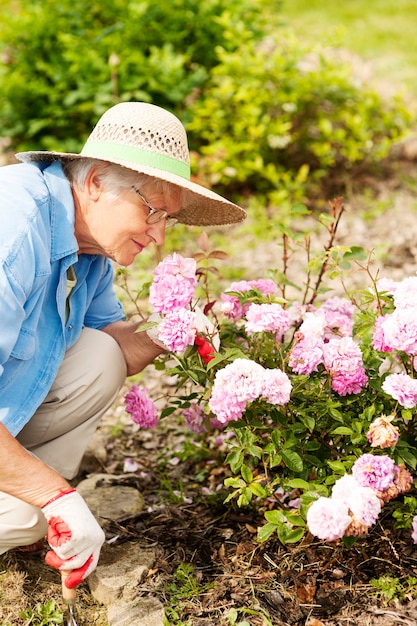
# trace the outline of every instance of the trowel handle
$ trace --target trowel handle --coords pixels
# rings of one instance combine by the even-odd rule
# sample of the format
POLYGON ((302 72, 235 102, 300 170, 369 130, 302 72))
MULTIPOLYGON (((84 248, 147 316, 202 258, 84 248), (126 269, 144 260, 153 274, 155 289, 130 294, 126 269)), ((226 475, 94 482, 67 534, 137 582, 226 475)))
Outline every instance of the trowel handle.
POLYGON ((62 589, 62 593, 64 601, 67 603, 74 603, 74 602, 76 598, 76 588, 71 588, 73 589, 68 588, 65 584, 65 581, 67 577, 71 572, 67 570, 61 570, 62 589))

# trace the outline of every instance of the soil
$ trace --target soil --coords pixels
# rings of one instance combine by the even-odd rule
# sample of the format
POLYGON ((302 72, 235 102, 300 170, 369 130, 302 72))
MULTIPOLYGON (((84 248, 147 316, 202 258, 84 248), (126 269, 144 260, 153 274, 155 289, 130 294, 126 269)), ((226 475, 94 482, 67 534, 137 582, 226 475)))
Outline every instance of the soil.
MULTIPOLYGON (((393 530, 392 506, 386 504, 383 515, 367 535, 348 549, 342 542, 324 543, 309 535, 300 544, 283 546, 275 537, 260 545, 256 539, 257 528, 262 522, 263 512, 221 504, 225 496, 221 486, 228 473, 223 464, 224 450, 211 444, 210 459, 202 452, 182 462, 178 460, 190 435, 171 417, 153 431, 143 431, 119 416, 118 420, 123 429, 116 437, 111 432, 109 415, 100 429, 107 438, 108 461, 103 469, 119 476, 116 484, 134 486, 145 496, 146 509, 135 516, 116 522, 109 520, 105 527, 107 540, 114 544, 133 541, 155 550, 155 564, 138 590, 143 597, 156 597, 168 608, 166 624, 181 624, 189 626, 225 626, 233 623, 254 626, 385 626, 417 624, 417 549, 411 541, 410 533, 393 530), (123 468, 126 458, 136 460, 139 466, 134 473, 125 473, 123 468), (386 593, 372 585, 372 580, 387 578, 386 593), (217 495, 208 497, 202 494, 204 486, 217 495), (237 622, 230 621, 230 611, 236 609, 237 622)), ((0 610, 1 626, 61 623, 23 619, 20 612, 30 607, 37 613, 36 604, 55 600, 57 609, 63 608, 60 598, 60 586, 56 572, 44 564, 43 555, 29 556, 13 552, 3 557, 4 571, 0 610)), ((95 603, 89 592, 87 584, 83 583, 78 592, 77 604, 82 624, 107 625, 106 608, 95 603)))
MULTIPOLYGON (((128 386, 120 393, 120 400, 103 420, 100 430, 106 442, 107 460, 97 471, 119 475, 118 484, 134 486, 144 495, 146 509, 136 516, 116 522, 109 520, 105 528, 107 540, 117 542, 135 541, 156 550, 155 564, 139 591, 144 596, 156 596, 167 609, 167 623, 200 626, 247 624, 254 626, 388 626, 417 624, 417 549, 411 541, 410 532, 395 530, 391 503, 367 536, 348 548, 341 542, 323 543, 308 535, 300 544, 284 546, 275 537, 260 545, 256 539, 257 528, 262 524, 264 510, 242 509, 224 503, 223 481, 228 474, 224 465, 225 451, 216 441, 191 437, 174 416, 162 421, 157 429, 142 431, 124 415, 122 398, 128 386), (125 459, 133 459, 139 465, 134 472, 126 472, 125 459), (385 578, 385 588, 376 587, 372 581, 385 578)), ((374 246, 383 274, 399 280, 417 271, 417 224, 414 163, 397 162, 395 177, 372 181, 372 206, 381 207, 365 216, 355 194, 349 199, 346 219, 339 235, 350 245, 374 246)), ((0 604, 0 626, 59 623, 38 616, 46 601, 55 600, 57 609, 62 609, 59 580, 56 572, 44 564, 43 555, 29 556, 13 552, 2 557, 0 604), (32 617, 21 613, 32 608, 32 617)), ((106 609, 94 602, 85 582, 78 591, 78 602, 82 623, 107 626, 106 609)), ((244 251, 236 262, 256 272, 269 268, 276 249, 261 244, 259 252, 246 258, 244 251)), ((146 372, 146 385, 162 393, 167 382, 151 365, 146 372)))

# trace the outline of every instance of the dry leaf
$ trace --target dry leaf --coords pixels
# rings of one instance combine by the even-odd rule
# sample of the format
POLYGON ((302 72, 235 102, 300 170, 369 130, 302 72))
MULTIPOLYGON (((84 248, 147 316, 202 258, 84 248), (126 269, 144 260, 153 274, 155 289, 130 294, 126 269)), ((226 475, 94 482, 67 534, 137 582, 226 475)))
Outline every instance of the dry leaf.
POLYGON ((301 585, 297 587, 297 596, 301 603, 311 603, 314 599, 316 592, 317 586, 314 584, 304 584, 306 585, 301 585))
POLYGON ((313 617, 310 617, 306 620, 305 625, 306 626, 325 626, 323 622, 313 617))

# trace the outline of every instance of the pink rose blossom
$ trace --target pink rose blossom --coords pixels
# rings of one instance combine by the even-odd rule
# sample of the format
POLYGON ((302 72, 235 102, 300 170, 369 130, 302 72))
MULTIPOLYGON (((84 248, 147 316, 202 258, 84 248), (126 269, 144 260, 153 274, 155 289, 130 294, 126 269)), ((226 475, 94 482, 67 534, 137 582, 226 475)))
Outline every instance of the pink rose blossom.
POLYGON ((244 316, 245 312, 249 307, 249 302, 245 307, 240 303, 239 296, 231 295, 228 292, 242 293, 250 289, 250 283, 247 281, 240 281, 238 282, 233 282, 226 291, 227 292, 221 294, 222 306, 222 310, 226 316, 236 322, 244 316))
POLYGON ((310 336, 300 340, 292 349, 289 360, 289 366, 295 373, 304 375, 319 371, 318 370, 318 366, 323 362, 323 346, 324 344, 322 338, 315 336, 310 336))
POLYGON ((324 358, 324 363, 332 378, 332 387, 335 392, 342 396, 349 394, 360 392, 367 382, 367 377, 363 367, 361 350, 355 343, 352 337, 333 337, 329 342, 324 344, 323 350, 324 358))
POLYGON ((381 293, 385 292, 392 295, 396 292, 397 287, 399 283, 398 283, 392 279, 386 278, 386 277, 378 280, 376 286, 378 292, 381 293))
POLYGON ((368 379, 363 367, 359 367, 357 371, 353 373, 343 373, 337 374, 332 377, 332 389, 341 396, 353 394, 358 394, 366 386, 368 379))
POLYGON ((335 374, 353 374, 359 366, 362 366, 362 354, 360 349, 351 337, 333 337, 329 342, 324 344, 324 362, 326 367, 332 375, 335 374))
POLYGON ((288 402, 291 389, 291 384, 287 375, 279 369, 267 370, 259 364, 250 360, 239 358, 217 372, 214 381, 209 406, 219 422, 225 423, 242 418, 247 404, 259 398, 265 399, 269 402, 281 405, 288 402))
POLYGON ((153 306, 155 312, 163 313, 167 313, 181 307, 187 307, 190 303, 193 296, 197 282, 196 277, 196 261, 191 258, 185 258, 174 252, 158 264, 153 273, 154 279, 150 289, 149 303, 153 306))
POLYGON ((354 306, 350 301, 337 297, 333 297, 325 301, 321 307, 320 311, 324 312, 326 323, 326 336, 331 336, 335 334, 339 336, 351 336, 353 328, 353 320, 354 306))
POLYGON ((249 281, 250 288, 254 288, 261 292, 262 294, 267 295, 274 295, 278 292, 278 288, 276 284, 273 280, 269 279, 258 279, 249 281))
POLYGON ((152 428, 156 426, 158 419, 158 411, 153 401, 148 396, 148 391, 144 388, 133 385, 128 393, 124 397, 126 412, 130 414, 132 420, 142 428, 152 428))
POLYGON ((292 388, 290 380, 286 374, 278 368, 273 369, 264 369, 263 376, 261 397, 267 400, 269 403, 281 406, 287 404, 290 399, 291 388, 292 388))
POLYGON ((351 496, 355 494, 360 485, 356 479, 351 475, 345 474, 334 483, 332 490, 332 498, 341 499, 346 503, 348 502, 351 496))
POLYGON ((414 408, 417 404, 417 380, 412 378, 409 375, 402 373, 392 374, 387 376, 382 385, 382 389, 389 395, 399 402, 404 408, 414 408))
POLYGON ((314 312, 308 311, 305 315, 302 323, 298 331, 306 337, 312 337, 323 338, 325 333, 326 321, 324 315, 318 311, 314 312))
POLYGON ((178 309, 167 313, 160 323, 159 328, 158 339, 171 351, 181 355, 189 345, 193 345, 196 335, 195 321, 196 315, 193 311, 183 308, 178 309))
POLYGON ((305 305, 298 302, 294 302, 289 306, 287 310, 289 317, 291 325, 299 325, 302 321, 308 311, 309 311, 313 308, 312 305, 305 305))
POLYGON ((175 275, 179 274, 184 278, 188 280, 192 285, 196 285, 196 261, 192 258, 183 258, 179 253, 174 253, 166 257, 159 263, 153 272, 154 276, 169 275, 175 275))
POLYGON ((201 433, 206 431, 204 424, 205 414, 199 404, 195 403, 191 403, 189 407, 183 410, 183 415, 186 423, 191 431, 197 433, 201 433))
POLYGON ((388 316, 378 316, 375 322, 375 326, 372 341, 374 349, 383 352, 389 352, 393 349, 387 344, 385 337, 383 326, 388 316))
POLYGON ((346 474, 335 482, 332 491, 332 499, 341 500, 348 508, 353 515, 355 519, 369 527, 376 522, 381 510, 381 503, 376 493, 372 488, 363 486, 358 482, 354 476, 346 474))
POLYGON ((403 309, 408 308, 416 309, 417 297, 417 276, 406 278, 399 283, 397 283, 394 293, 394 301, 395 307, 403 309))
POLYGON ((268 331, 276 333, 279 336, 283 335, 289 326, 289 318, 288 313, 284 310, 280 304, 256 304, 252 303, 249 307, 246 313, 246 319, 245 326, 246 332, 251 333, 264 332, 268 331))
POLYGON ((251 303, 241 304, 238 296, 232 295, 227 292, 244 293, 252 289, 256 289, 264 295, 274 295, 277 293, 278 289, 277 285, 271 279, 257 279, 259 280, 245 281, 245 280, 233 282, 225 292, 221 294, 222 306, 222 310, 226 316, 235 322, 244 317, 251 303))
POLYGON ((417 319, 416 310, 410 307, 402 309, 396 309, 391 315, 386 315, 381 323, 384 340, 384 343, 393 350, 399 350, 411 355, 417 354, 417 319))
POLYGON ((220 422, 226 423, 230 421, 239 420, 242 416, 248 402, 253 401, 261 395, 263 388, 263 382, 264 368, 259 364, 250 360, 240 358, 227 365, 216 373, 212 390, 212 394, 209 402, 209 406, 220 422))
POLYGON ((320 497, 311 504, 307 512, 307 524, 311 533, 320 539, 328 541, 333 541, 342 537, 346 529, 352 521, 347 505, 342 500, 320 497))
POLYGON ((372 488, 368 487, 359 486, 356 492, 351 494, 347 502, 349 509, 357 520, 358 520, 367 526, 373 525, 376 521, 381 511, 381 503, 376 493, 372 488))
POLYGON ((155 312, 164 313, 168 313, 182 307, 187 307, 190 303, 194 295, 195 289, 195 284, 180 274, 174 275, 170 274, 157 275, 150 287, 149 303, 152 305, 155 312))
POLYGON ((337 296, 329 298, 322 304, 321 309, 329 313, 336 313, 344 317, 351 319, 353 319, 355 308, 351 301, 337 296))
POLYGON ((352 474, 359 484, 366 487, 370 487, 378 491, 384 491, 394 484, 395 472, 394 470, 395 466, 394 461, 386 455, 377 456, 367 453, 365 453, 356 460, 352 468, 352 474))

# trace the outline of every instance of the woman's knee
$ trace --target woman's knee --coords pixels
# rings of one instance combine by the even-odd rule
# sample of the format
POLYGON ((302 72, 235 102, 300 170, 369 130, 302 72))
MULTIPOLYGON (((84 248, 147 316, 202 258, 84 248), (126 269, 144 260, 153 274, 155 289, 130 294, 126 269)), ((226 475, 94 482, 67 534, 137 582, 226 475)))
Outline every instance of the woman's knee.
POLYGON ((0 494, 0 554, 16 547, 28 545, 32 544, 45 537, 47 533, 47 522, 41 510, 7 494, 0 494))
POLYGON ((111 401, 118 392, 125 381, 127 374, 127 366, 121 349, 115 339, 106 333, 99 331, 95 331, 100 334, 96 338, 96 344, 99 350, 95 356, 95 367, 97 367, 97 375, 96 380, 101 389, 102 397, 111 401))
POLYGON ((102 403, 111 402, 125 381, 127 374, 127 366, 121 349, 115 339, 105 332, 95 329, 85 328, 76 344, 68 351, 64 364, 66 369, 76 373, 76 378, 82 381, 83 388, 95 389, 94 395, 101 398, 102 403))

